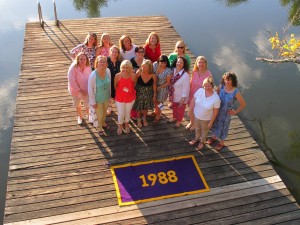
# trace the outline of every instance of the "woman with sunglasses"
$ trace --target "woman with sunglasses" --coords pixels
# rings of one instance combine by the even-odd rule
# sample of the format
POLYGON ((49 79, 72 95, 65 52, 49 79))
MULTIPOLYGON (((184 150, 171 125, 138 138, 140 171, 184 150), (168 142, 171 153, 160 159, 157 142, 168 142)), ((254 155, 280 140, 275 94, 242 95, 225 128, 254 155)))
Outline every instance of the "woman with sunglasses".
POLYGON ((89 60, 90 65, 93 71, 94 69, 94 63, 96 56, 96 48, 98 44, 97 37, 97 36, 95 33, 89 32, 87 35, 83 44, 80 44, 72 49, 70 52, 70 54, 73 61, 79 53, 82 52, 86 54, 89 60))
POLYGON ((169 123, 176 122, 175 126, 174 127, 175 129, 179 128, 180 125, 183 119, 185 110, 189 95, 190 83, 189 85, 190 80, 187 60, 186 59, 185 57, 179 56, 175 62, 174 61, 172 66, 173 70, 173 75, 170 82, 169 89, 169 99, 172 103, 173 117, 168 121, 169 123))
POLYGON ((135 73, 139 68, 140 68, 145 58, 144 59, 144 55, 145 51, 143 46, 140 46, 135 48, 135 57, 131 58, 130 62, 131 62, 135 73))
POLYGON ((188 64, 188 68, 190 68, 191 61, 189 56, 186 53, 186 46, 184 42, 182 41, 177 41, 176 45, 175 46, 174 52, 172 53, 168 56, 170 65, 173 65, 173 63, 178 57, 182 57, 186 58, 188 64))

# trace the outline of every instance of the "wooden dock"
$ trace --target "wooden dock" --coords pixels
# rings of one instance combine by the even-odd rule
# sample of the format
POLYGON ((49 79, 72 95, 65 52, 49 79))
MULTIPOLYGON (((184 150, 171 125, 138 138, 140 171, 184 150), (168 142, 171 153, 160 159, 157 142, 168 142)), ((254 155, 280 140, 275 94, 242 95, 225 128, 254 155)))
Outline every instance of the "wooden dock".
MULTIPOLYGON (((156 125, 150 122, 148 127, 138 128, 131 122, 131 134, 118 136, 116 132, 117 128, 117 116, 114 112, 107 120, 112 128, 106 137, 99 136, 95 128, 89 124, 77 125, 75 110, 72 106, 71 99, 67 89, 67 71, 70 64, 69 50, 83 41, 88 31, 96 32, 99 36, 104 32, 108 32, 116 45, 121 34, 129 34, 133 39, 135 44, 143 44, 150 32, 157 31, 161 38, 162 53, 168 54, 172 52, 176 42, 180 37, 167 18, 160 16, 145 17, 103 18, 60 21, 59 27, 47 21, 43 30, 38 22, 26 24, 21 70, 20 74, 9 170, 4 225, 61 224, 83 225, 92 224, 239 224, 300 224, 299 206, 270 164, 266 157, 238 117, 233 117, 226 148, 220 154, 208 146, 199 153, 187 141, 193 137, 193 133, 186 131, 184 127, 174 130, 173 125, 166 123, 166 118, 171 116, 171 110, 165 109, 163 113, 163 119, 156 125), (184 155, 194 155, 211 190, 205 193, 177 197, 122 207, 118 206, 117 198, 111 172, 105 164, 117 165, 130 162, 136 162, 182 156, 184 155)), ((189 52, 194 63, 195 58, 190 50, 189 52)))

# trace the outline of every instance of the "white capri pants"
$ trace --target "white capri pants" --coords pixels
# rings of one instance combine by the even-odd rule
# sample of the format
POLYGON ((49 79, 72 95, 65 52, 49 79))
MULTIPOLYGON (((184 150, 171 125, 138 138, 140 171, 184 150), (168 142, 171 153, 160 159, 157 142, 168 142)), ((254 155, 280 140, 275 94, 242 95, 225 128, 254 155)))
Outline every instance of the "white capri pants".
POLYGON ((119 125, 124 123, 124 121, 127 122, 131 121, 130 120, 130 113, 132 108, 135 101, 134 99, 132 102, 128 103, 126 103, 115 101, 118 113, 118 123, 119 125))

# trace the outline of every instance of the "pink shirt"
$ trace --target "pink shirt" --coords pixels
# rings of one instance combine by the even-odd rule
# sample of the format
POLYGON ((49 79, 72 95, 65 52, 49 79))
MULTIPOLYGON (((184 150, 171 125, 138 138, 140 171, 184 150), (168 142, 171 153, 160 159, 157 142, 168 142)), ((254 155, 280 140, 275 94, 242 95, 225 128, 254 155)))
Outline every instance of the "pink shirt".
POLYGON ((207 70, 204 74, 199 75, 198 71, 194 71, 192 74, 192 76, 190 81, 190 85, 189 102, 190 102, 194 96, 194 95, 199 88, 202 88, 204 79, 206 79, 208 77, 212 77, 212 76, 211 72, 207 70))
POLYGON ((76 66, 76 64, 72 63, 68 71, 68 89, 71 95, 74 96, 79 96, 79 92, 82 91, 87 95, 88 91, 88 79, 92 71, 90 67, 89 66, 85 67, 84 71, 82 72, 79 67, 76 66))

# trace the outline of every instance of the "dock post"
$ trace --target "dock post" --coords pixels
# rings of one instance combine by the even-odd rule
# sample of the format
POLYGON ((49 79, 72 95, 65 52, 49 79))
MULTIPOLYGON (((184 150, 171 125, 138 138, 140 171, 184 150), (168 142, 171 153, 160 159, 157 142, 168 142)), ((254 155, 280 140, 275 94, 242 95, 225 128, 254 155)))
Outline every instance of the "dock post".
POLYGON ((38 7, 39 21, 42 28, 44 28, 44 21, 42 15, 42 11, 41 6, 39 2, 40 1, 37 1, 38 7))
POLYGON ((54 8, 55 24, 57 26, 59 26, 59 21, 57 17, 56 5, 55 0, 53 0, 54 8))

